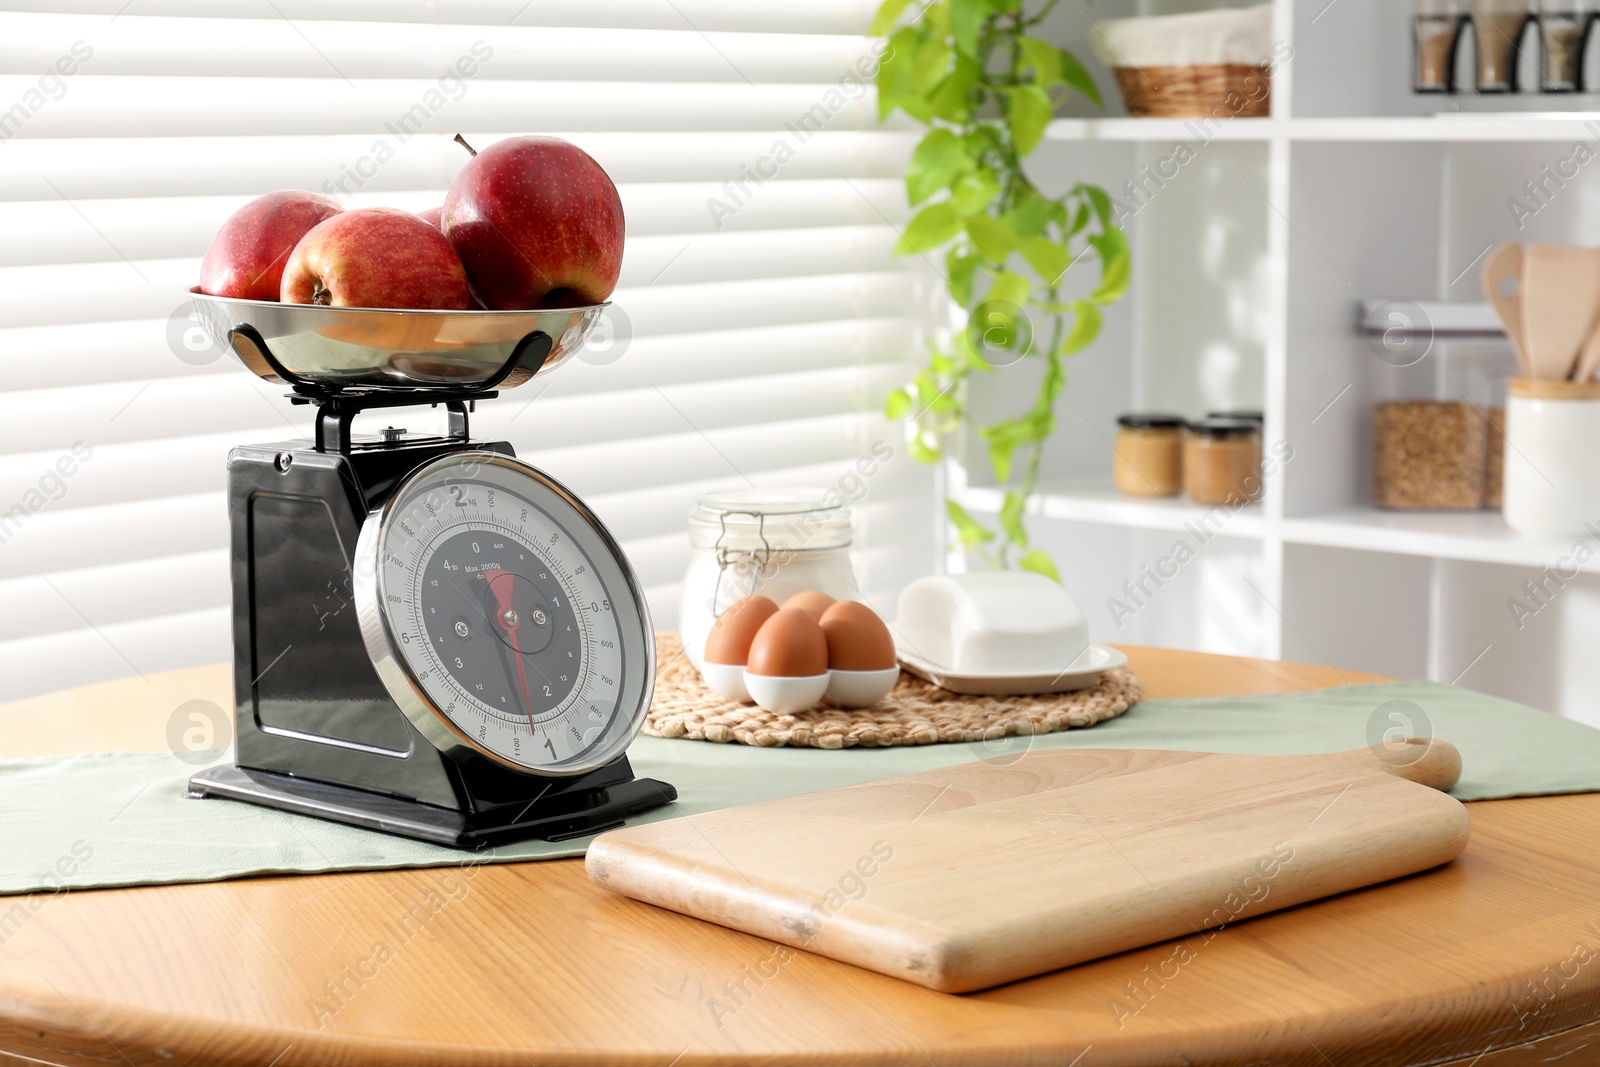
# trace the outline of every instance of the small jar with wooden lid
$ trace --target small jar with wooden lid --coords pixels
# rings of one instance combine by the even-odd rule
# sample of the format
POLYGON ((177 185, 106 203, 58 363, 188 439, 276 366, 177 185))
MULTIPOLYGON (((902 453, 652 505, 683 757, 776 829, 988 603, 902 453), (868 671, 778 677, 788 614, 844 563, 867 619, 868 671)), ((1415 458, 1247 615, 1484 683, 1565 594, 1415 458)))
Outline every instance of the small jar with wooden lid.
POLYGON ((1182 436, 1184 421, 1180 416, 1164 414, 1126 414, 1119 417, 1113 472, 1115 486, 1122 494, 1143 497, 1176 496, 1182 489, 1182 436))
POLYGON ((1190 424, 1184 434, 1182 463, 1184 491, 1193 502, 1204 505, 1251 503, 1259 497, 1262 487, 1261 465, 1262 453, 1260 423, 1246 419, 1208 418, 1190 424))

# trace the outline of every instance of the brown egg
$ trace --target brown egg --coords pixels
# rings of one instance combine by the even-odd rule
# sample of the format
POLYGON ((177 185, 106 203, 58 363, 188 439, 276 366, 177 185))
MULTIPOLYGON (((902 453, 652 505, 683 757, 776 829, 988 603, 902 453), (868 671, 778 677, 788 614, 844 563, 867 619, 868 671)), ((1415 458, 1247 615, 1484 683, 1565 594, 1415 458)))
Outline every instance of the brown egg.
POLYGON ((819 622, 827 643, 829 667, 834 670, 851 671, 885 670, 896 666, 896 649, 890 632, 882 620, 869 606, 853 601, 841 601, 827 608, 819 622))
POLYGON ((772 615, 761 627, 750 647, 747 668, 751 674, 773 677, 813 677, 826 674, 828 667, 828 644, 820 625, 810 613, 801 609, 785 608, 772 615))
POLYGON ((790 598, 781 606, 785 609, 798 609, 806 611, 819 621, 825 611, 836 602, 834 598, 825 593, 815 590, 798 593, 790 598))
POLYGON ((769 597, 753 596, 736 601, 716 620, 707 637, 703 657, 706 662, 730 665, 746 665, 754 637, 765 622, 780 609, 769 597))

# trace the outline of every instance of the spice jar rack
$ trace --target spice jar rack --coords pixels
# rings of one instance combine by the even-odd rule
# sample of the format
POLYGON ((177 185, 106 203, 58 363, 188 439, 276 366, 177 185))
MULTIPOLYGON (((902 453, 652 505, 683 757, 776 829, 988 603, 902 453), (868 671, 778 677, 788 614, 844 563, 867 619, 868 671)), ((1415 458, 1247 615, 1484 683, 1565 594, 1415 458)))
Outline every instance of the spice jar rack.
POLYGON ((1526 0, 1416 0, 1413 21, 1413 90, 1420 94, 1472 91, 1482 94, 1504 94, 1522 91, 1517 68, 1524 52, 1536 52, 1541 75, 1537 88, 1541 93, 1562 94, 1590 91, 1584 79, 1584 58, 1595 20, 1600 17, 1588 0, 1540 0, 1534 10, 1526 0), (1457 85, 1458 59, 1470 43, 1473 75, 1471 85, 1457 85), (1531 49, 1525 44, 1530 32, 1536 41, 1531 49))

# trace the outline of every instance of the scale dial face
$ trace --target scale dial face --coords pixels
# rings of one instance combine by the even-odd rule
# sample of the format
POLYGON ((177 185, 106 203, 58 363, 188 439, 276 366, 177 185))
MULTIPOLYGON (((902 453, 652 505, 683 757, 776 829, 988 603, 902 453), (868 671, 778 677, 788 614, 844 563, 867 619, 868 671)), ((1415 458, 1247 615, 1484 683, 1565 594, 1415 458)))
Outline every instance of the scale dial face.
POLYGON ((587 507, 561 485, 527 464, 495 453, 462 450, 431 461, 416 469, 365 523, 357 547, 356 598, 366 645, 381 679, 396 702, 429 741, 450 754, 476 752, 521 771, 556 776, 586 773, 616 759, 640 731, 653 689, 654 647, 646 603, 623 553, 587 507))

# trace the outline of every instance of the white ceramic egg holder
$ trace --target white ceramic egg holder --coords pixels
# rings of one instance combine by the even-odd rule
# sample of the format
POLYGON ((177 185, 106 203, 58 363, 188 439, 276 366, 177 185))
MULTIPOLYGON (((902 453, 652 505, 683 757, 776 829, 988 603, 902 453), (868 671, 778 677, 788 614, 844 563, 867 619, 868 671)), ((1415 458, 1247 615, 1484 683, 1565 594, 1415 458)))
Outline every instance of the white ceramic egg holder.
POLYGON ((899 666, 882 670, 860 671, 831 670, 819 675, 804 677, 786 677, 755 674, 741 664, 721 664, 706 662, 701 667, 702 676, 711 689, 726 700, 742 703, 752 703, 773 714, 793 714, 813 708, 825 699, 837 707, 851 709, 870 707, 888 695, 901 675, 899 666))

